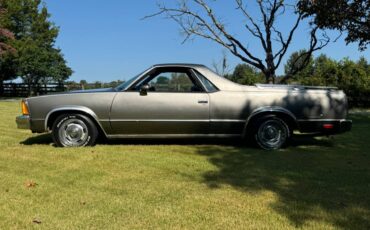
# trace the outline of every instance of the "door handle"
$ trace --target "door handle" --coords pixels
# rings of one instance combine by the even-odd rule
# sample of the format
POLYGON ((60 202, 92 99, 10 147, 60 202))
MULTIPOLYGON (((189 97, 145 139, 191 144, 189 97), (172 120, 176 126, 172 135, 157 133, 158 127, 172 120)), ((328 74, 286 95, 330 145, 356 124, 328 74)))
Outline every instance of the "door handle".
POLYGON ((198 100, 198 103, 201 104, 208 104, 208 101, 206 100, 198 100))

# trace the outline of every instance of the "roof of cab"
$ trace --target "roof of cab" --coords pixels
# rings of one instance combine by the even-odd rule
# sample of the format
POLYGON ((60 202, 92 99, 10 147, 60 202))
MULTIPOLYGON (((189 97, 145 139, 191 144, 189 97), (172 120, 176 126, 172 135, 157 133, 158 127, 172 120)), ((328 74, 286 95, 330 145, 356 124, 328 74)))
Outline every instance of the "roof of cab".
POLYGON ((201 64, 187 63, 164 63, 162 64, 158 64, 152 66, 154 67, 204 67, 206 66, 201 64))
POLYGON ((240 85, 220 76, 204 65, 200 64, 182 63, 164 63, 166 64, 161 64, 153 65, 152 68, 169 67, 181 67, 192 68, 196 69, 204 76, 215 85, 218 89, 222 90, 239 91, 243 91, 243 87, 240 85))

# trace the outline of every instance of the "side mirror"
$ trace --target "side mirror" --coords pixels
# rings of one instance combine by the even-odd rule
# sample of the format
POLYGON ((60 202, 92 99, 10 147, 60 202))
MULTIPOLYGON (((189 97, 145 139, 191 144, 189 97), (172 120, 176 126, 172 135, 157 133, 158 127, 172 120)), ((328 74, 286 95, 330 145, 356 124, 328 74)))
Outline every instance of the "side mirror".
POLYGON ((143 96, 147 96, 148 90, 149 92, 150 86, 147 84, 145 84, 141 86, 140 91, 140 95, 143 96))

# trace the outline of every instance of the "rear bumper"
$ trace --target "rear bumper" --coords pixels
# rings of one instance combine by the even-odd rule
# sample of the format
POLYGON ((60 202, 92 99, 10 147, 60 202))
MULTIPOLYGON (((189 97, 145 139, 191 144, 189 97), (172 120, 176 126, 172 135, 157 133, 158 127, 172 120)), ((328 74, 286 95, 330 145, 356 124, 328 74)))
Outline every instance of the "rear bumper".
POLYGON ((25 115, 20 116, 16 117, 16 121, 18 129, 30 129, 31 127, 30 122, 31 124, 30 119, 30 117, 25 115))
POLYGON ((302 120, 298 121, 299 129, 300 132, 305 133, 318 133, 322 134, 331 135, 338 134, 350 131, 352 128, 352 121, 343 119, 344 120, 302 120))

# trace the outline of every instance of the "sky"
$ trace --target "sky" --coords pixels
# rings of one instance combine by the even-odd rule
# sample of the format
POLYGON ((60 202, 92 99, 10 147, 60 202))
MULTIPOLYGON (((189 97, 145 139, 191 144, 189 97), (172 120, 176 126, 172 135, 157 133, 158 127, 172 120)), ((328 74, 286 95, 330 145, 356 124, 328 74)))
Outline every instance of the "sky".
MULTIPOLYGON (((51 16, 50 20, 60 27, 60 32, 55 45, 61 49, 69 65, 74 72, 70 80, 79 81, 83 79, 91 82, 98 81, 107 82, 115 80, 126 80, 154 64, 165 63, 193 63, 204 64, 211 67, 213 62, 221 60, 225 49, 210 41, 200 38, 195 39, 182 44, 184 38, 177 24, 161 16, 153 18, 142 20, 144 16, 157 12, 156 0, 65 0, 61 1, 51 0, 44 0, 51 16)), ((249 35, 243 26, 244 20, 243 16, 235 10, 235 6, 228 0, 218 0, 212 6, 225 24, 227 29, 241 40, 255 54, 262 58, 263 53, 261 48, 254 38, 249 35)), ((324 53, 337 60, 347 57, 356 60, 362 55, 370 61, 370 51, 359 52, 356 44, 346 45, 342 36, 336 43, 331 44, 317 54, 324 53)), ((288 55, 297 50, 307 47, 309 41, 307 24, 303 23, 294 38, 294 42, 288 51, 288 55)), ((291 27, 295 16, 286 12, 276 26, 286 34, 291 27)), ((231 69, 242 61, 227 53, 231 69)), ((259 17, 256 5, 251 4, 247 6, 253 16, 259 17)), ((283 74, 283 65, 278 69, 278 74, 283 74)), ((166 3, 171 4, 175 0, 161 0, 166 3)), ((329 32, 334 39, 338 32, 329 32)))

